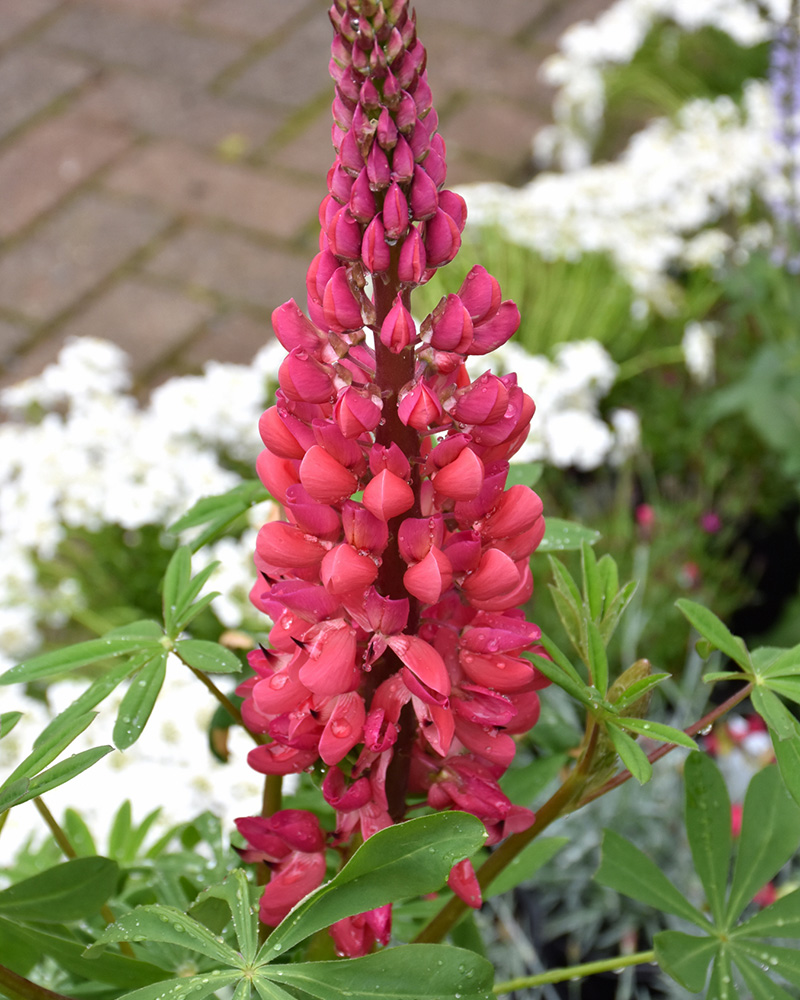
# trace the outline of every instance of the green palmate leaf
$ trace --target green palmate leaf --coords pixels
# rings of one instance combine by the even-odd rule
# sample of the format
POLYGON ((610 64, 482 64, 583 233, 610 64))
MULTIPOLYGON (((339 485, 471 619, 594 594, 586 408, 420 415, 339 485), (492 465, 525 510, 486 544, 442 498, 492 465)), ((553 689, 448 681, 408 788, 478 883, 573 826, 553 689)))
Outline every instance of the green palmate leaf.
POLYGON ((697 745, 695 741, 681 730, 664 724, 632 717, 619 717, 613 721, 616 725, 652 739, 675 744, 697 751, 697 745))
POLYGON ((260 887, 251 887, 245 874, 241 869, 235 869, 223 882, 209 887, 202 892, 192 908, 193 913, 208 899, 224 900, 227 904, 233 919, 236 937, 244 959, 249 964, 254 960, 258 945, 258 920, 253 908, 253 893, 260 893, 260 887))
POLYGON ((709 982, 706 1000, 738 1000, 737 991, 733 983, 730 952, 718 945, 717 953, 709 982))
POLYGON ((103 983, 127 989, 161 981, 167 973, 157 966, 114 953, 107 953, 95 959, 84 958, 85 941, 78 940, 59 928, 28 927, 21 923, 0 916, 0 954, 14 956, 21 949, 34 947, 38 956, 48 956, 65 970, 93 983, 103 983))
POLYGON ((800 986, 800 949, 783 947, 767 942, 751 942, 744 939, 737 939, 735 944, 736 952, 745 954, 796 986, 800 986))
POLYGON ((605 829, 602 847, 602 859, 600 867, 595 877, 598 882, 634 899, 686 920, 705 930, 710 929, 709 922, 672 884, 664 875, 659 867, 631 843, 612 831, 605 829))
POLYGON ((117 918, 116 922, 106 928, 86 954, 90 958, 102 951, 105 945, 113 942, 128 941, 149 941, 173 944, 204 955, 221 964, 235 968, 244 968, 243 958, 229 946, 215 937, 210 930, 175 907, 154 904, 139 907, 117 918))
POLYGON ((0 892, 0 915, 13 919, 32 920, 47 923, 58 923, 76 920, 95 913, 115 891, 119 870, 116 863, 104 857, 87 857, 68 861, 39 874, 21 881, 0 892))
POLYGON ((191 551, 195 552, 224 533, 225 529, 252 506, 271 498, 258 480, 250 480, 239 484, 227 493, 201 499, 181 518, 169 527, 170 532, 176 533, 205 524, 206 528, 191 544, 191 551))
POLYGON ((755 651, 752 655, 757 674, 764 678, 782 676, 795 676, 800 674, 800 644, 790 649, 768 649, 763 648, 755 651))
POLYGON ((619 592, 612 601, 606 601, 606 610, 602 620, 599 625, 604 642, 610 642, 621 617, 632 598, 638 586, 637 581, 629 581, 619 592))
POLYGON ((757 773, 751 780, 745 799, 740 838, 727 912, 728 926, 732 925, 753 897, 783 866, 795 852, 800 841, 800 810, 790 797, 783 785, 777 767, 770 766, 757 773))
POLYGON ((158 652, 161 647, 157 638, 148 638, 141 635, 119 635, 119 629, 103 638, 77 644, 32 658, 8 670, 0 676, 0 684, 7 684, 33 681, 51 677, 102 660, 143 650, 158 652))
POLYGON ((725 897, 731 854, 731 807, 725 782, 713 761, 697 751, 687 758, 684 771, 686 797, 685 816, 688 837, 695 868, 703 885, 715 923, 720 927, 725 926, 725 897))
POLYGON ((503 893, 528 880, 548 861, 558 853, 569 841, 568 837, 537 838, 520 852, 490 884, 482 893, 484 900, 503 893))
POLYGON ((608 686, 608 663, 605 646, 599 628, 593 621, 588 621, 587 625, 589 664, 591 671, 592 684, 603 697, 606 693, 608 686))
POLYGON ((756 711, 764 720, 771 731, 777 736, 778 740, 790 739, 793 735, 795 721, 792 715, 776 695, 762 684, 752 690, 751 701, 756 711))
POLYGON ((583 681, 579 679, 575 680, 572 675, 574 671, 570 664, 570 673, 566 672, 562 666, 537 654, 531 653, 523 653, 524 658, 528 659, 543 674, 559 687, 583 704, 589 706, 591 701, 589 692, 583 681))
POLYGON ((80 735, 84 732, 96 717, 96 713, 71 714, 69 710, 53 719, 37 737, 34 743, 32 752, 14 769, 1 787, 3 788, 21 778, 31 777, 54 760, 80 735))
POLYGON ((317 931, 343 918, 399 900, 437 890, 443 885, 453 865, 474 853, 484 842, 486 834, 482 823, 473 816, 462 812, 445 812, 408 821, 377 832, 365 842, 336 876, 304 899, 273 932, 259 954, 261 958, 273 959, 317 931))
POLYGON ((671 676, 667 673, 660 673, 645 676, 626 687, 619 696, 611 704, 620 711, 646 697, 653 689, 671 676))
POLYGON ((144 665, 138 675, 133 678, 120 704, 118 715, 114 726, 113 735, 114 741, 118 749, 123 750, 135 744, 151 714, 165 679, 168 654, 167 649, 163 649, 144 665))
POLYGON ((798 805, 800 805, 800 725, 794 720, 791 738, 780 740, 775 733, 771 732, 772 743, 778 767, 787 790, 798 805))
POLYGON ((181 640, 175 644, 175 653, 188 665, 206 673, 240 673, 243 669, 241 661, 233 652, 216 643, 204 640, 181 640))
POLYGON ((12 731, 16 724, 22 717, 22 713, 18 711, 14 711, 0 714, 0 738, 2 738, 12 731))
POLYGON ((546 529, 545 534, 537 550, 539 552, 568 551, 579 551, 584 543, 595 544, 601 537, 600 532, 587 528, 580 524, 549 516, 546 520, 546 529))
POLYGON ((783 938, 800 938, 800 889, 797 889, 787 895, 780 898, 731 932, 731 937, 737 937, 742 936, 752 938, 768 937, 783 938))
POLYGON ((598 569, 598 561, 591 546, 585 540, 581 547, 581 565, 584 602, 588 608, 591 619, 596 621, 602 614, 605 594, 604 589, 604 582, 598 569))
POLYGON ((771 979, 762 969, 759 965, 740 955, 735 954, 735 962, 751 995, 754 1000, 794 1000, 791 995, 771 979))
POLYGON ((753 669, 749 654, 742 640, 738 637, 733 635, 720 619, 709 610, 703 606, 687 599, 680 599, 675 604, 699 633, 718 649, 739 665, 749 675, 753 669))
POLYGON ((176 621, 176 613, 179 602, 191 578, 191 551, 188 546, 180 546, 175 552, 170 560, 163 579, 162 602, 164 621, 167 633, 171 635, 177 634, 176 621))
POLYGON ((465 1000, 489 1000, 492 996, 493 968, 487 961, 473 952, 445 945, 410 944, 346 962, 322 962, 269 966, 261 970, 260 975, 291 987, 296 987, 319 1000, 339 1000, 343 997, 352 996, 364 1000, 434 1000, 461 997, 465 1000))
POLYGON ((634 739, 617 727, 616 723, 607 718, 605 725, 608 736, 623 764, 631 773, 634 778, 641 784, 648 782, 652 776, 652 767, 644 751, 634 739))
POLYGON ((694 993, 702 990, 707 979, 709 966, 718 949, 718 943, 715 938, 694 936, 674 931, 665 931, 655 934, 654 941, 657 962, 662 970, 682 986, 694 993))
POLYGON ((772 677, 766 682, 771 690, 794 702, 800 703, 800 679, 793 677, 785 677, 772 677))
POLYGON ((67 782, 90 767, 114 749, 107 745, 80 752, 60 762, 31 778, 22 779, 0 789, 0 813, 14 805, 23 803, 67 782))
POLYGON ((241 980, 241 971, 216 970, 199 975, 161 981, 121 995, 118 1000, 189 1000, 202 1000, 224 987, 231 986, 241 980))

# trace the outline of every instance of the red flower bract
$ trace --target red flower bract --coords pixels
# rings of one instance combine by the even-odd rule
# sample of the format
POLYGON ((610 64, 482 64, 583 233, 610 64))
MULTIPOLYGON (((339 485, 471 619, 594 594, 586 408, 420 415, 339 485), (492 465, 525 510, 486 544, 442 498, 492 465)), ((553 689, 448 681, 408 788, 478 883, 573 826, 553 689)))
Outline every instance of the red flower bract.
MULTIPOLYGON (((514 739, 539 717, 536 691, 548 682, 521 654, 534 648, 541 634, 518 609, 534 588, 527 561, 544 533, 540 499, 526 486, 506 486, 509 458, 521 446, 535 408, 511 375, 484 374, 472 382, 464 363, 469 354, 485 354, 506 341, 519 325, 519 312, 483 267, 473 267, 458 292, 449 295, 417 326, 412 318, 411 293, 457 254, 467 214, 462 198, 444 188, 447 163, 425 70, 426 56, 407 0, 336 0, 329 12, 334 31, 330 69, 335 85, 332 137, 336 155, 320 211, 320 250, 307 272, 308 318, 292 300, 273 312, 274 331, 288 353, 279 373, 280 388, 260 427, 265 447, 256 467, 266 487, 284 505, 287 519, 265 525, 258 537, 256 564, 265 581, 253 587, 253 602, 274 619, 268 648, 250 655, 256 675, 240 687, 246 724, 271 739, 248 756, 253 769, 271 775, 297 773, 320 762, 329 768, 321 790, 337 816, 333 847, 405 819, 408 795, 425 796, 433 808, 467 810, 484 821, 492 843, 531 824, 534 814, 509 802, 497 783, 514 756, 514 739)), ((261 903, 261 919, 272 926, 325 877, 325 838, 312 814, 286 809, 269 818, 238 821, 250 845, 242 856, 269 864, 273 873, 261 903)), ((388 939, 391 911, 386 907, 341 921, 330 930, 341 953, 358 956, 388 939)), ((450 885, 469 905, 480 906, 480 892, 469 861, 454 866, 450 885)))

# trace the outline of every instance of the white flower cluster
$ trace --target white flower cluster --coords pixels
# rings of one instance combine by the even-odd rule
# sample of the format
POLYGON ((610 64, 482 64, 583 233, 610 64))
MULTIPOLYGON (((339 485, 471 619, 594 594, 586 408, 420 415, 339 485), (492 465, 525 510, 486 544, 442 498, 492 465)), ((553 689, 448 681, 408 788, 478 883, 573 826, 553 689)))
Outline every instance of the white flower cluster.
MULTIPOLYGON (((208 751, 208 728, 217 704, 208 692, 178 660, 170 657, 165 683, 142 738, 125 752, 114 750, 83 774, 46 794, 49 809, 59 818, 66 807, 76 807, 102 844, 114 811, 127 798, 132 802, 134 822, 141 822, 152 809, 164 807, 156 828, 157 832, 209 810, 220 816, 229 833, 235 816, 259 812, 262 789, 260 778, 242 764, 252 744, 243 730, 234 726, 229 733, 230 766, 218 761, 208 751)), ((85 685, 70 680, 49 685, 47 705, 26 696, 17 688, 9 695, 3 709, 23 711, 23 717, 9 735, 0 740, 0 774, 8 774, 31 750, 33 742, 45 725, 79 696, 85 685)), ((32 803, 25 803, 11 810, 0 841, 0 867, 9 864, 31 834, 41 840, 48 834, 32 803)), ((113 725, 124 689, 120 689, 99 706, 99 716, 68 749, 65 756, 95 747, 112 744, 113 725)))
POLYGON ((539 132, 534 141, 534 152, 542 164, 559 164, 563 169, 571 170, 586 166, 591 161, 592 149, 601 129, 605 107, 604 73, 609 67, 629 62, 639 50, 651 29, 659 23, 670 22, 689 33, 709 26, 729 35, 741 46, 750 47, 772 38, 776 23, 784 23, 789 14, 789 0, 624 0, 618 0, 592 22, 584 21, 571 26, 560 39, 558 52, 545 62, 542 68, 543 79, 558 89, 553 106, 555 124, 539 132))
MULTIPOLYGON (((640 437, 639 417, 632 411, 619 409, 612 412, 609 425, 600 415, 599 404, 614 384, 618 368, 605 350, 596 340, 563 343, 556 349, 554 361, 539 355, 531 355, 512 341, 495 351, 492 357, 493 369, 516 373, 521 386, 536 402, 537 412, 526 442, 511 461, 518 462, 541 461, 560 468, 572 467, 582 471, 593 470, 605 464, 620 465, 638 449, 640 437)), ((485 359, 478 357, 469 362, 470 375, 475 378, 485 370, 485 359)))
POLYGON ((739 215, 747 210, 754 192, 771 199, 784 179, 770 166, 774 160, 774 114, 766 82, 752 81, 747 85, 741 109, 726 95, 711 101, 695 99, 683 107, 674 120, 656 119, 635 136, 618 161, 586 167, 565 174, 543 173, 518 190, 499 184, 483 184, 462 188, 472 223, 498 225, 513 242, 533 248, 547 259, 577 259, 586 252, 607 253, 638 296, 636 307, 641 315, 651 306, 667 314, 673 309, 677 293, 669 274, 670 267, 718 266, 726 253, 752 246, 752 232, 742 233, 739 241, 715 225, 732 212, 739 215))
POLYGON ((111 343, 80 337, 66 344, 57 361, 39 376, 0 392, 0 404, 7 417, 0 430, 0 571, 0 669, 36 650, 41 640, 36 621, 53 624, 79 599, 68 579, 57 593, 43 592, 37 583, 36 561, 49 561, 71 528, 97 530, 110 523, 131 531, 147 525, 169 525, 201 497, 223 492, 238 484, 239 477, 223 465, 221 454, 251 460, 259 448, 257 422, 264 403, 266 378, 277 370, 273 345, 260 352, 251 367, 210 363, 204 377, 174 379, 155 391, 150 406, 142 407, 125 390, 130 384, 125 354, 111 343))

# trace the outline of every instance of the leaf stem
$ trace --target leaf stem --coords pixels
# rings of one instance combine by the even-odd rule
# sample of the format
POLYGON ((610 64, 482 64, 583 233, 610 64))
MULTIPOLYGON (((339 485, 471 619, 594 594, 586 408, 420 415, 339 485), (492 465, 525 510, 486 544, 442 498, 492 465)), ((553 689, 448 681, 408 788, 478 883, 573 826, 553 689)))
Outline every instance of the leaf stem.
POLYGON ((270 740, 263 734, 252 733, 244 724, 240 710, 215 684, 208 675, 192 666, 180 657, 180 653, 175 652, 177 656, 204 685, 218 702, 223 707, 239 726, 245 730, 255 743, 262 745, 270 740))
POLYGON ((28 980, 0 964, 0 988, 2 995, 10 1000, 73 1000, 71 998, 59 993, 55 993, 28 980))
POLYGON ((564 968, 552 970, 536 975, 518 978, 496 984, 493 988, 493 992, 498 995, 535 986, 562 982, 568 980, 586 977, 608 971, 615 971, 635 965, 652 963, 655 959, 655 952, 651 950, 630 955, 594 961, 564 968))
MULTIPOLYGON (((76 859, 78 855, 68 836, 48 808, 41 797, 36 797, 33 801, 36 808, 46 823, 63 854, 70 860, 76 859)), ((115 923, 115 917, 108 904, 103 904, 99 911, 107 926, 115 923)), ((130 958, 135 958, 135 954, 129 942, 119 942, 120 952, 130 958)))

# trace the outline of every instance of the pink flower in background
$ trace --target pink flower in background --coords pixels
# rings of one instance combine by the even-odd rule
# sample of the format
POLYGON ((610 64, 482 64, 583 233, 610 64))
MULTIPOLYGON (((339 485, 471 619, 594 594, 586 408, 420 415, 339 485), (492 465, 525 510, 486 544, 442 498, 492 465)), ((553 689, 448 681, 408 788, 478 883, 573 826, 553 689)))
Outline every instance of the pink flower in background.
MULTIPOLYGON (((484 820, 492 843, 533 823, 533 813, 509 802, 497 783, 515 756, 514 734, 525 733, 538 719, 538 689, 548 683, 523 655, 536 647, 541 632, 518 609, 534 592, 528 560, 545 533, 540 499, 526 486, 505 487, 510 458, 524 442, 535 408, 512 375, 470 378, 464 363, 469 355, 485 355, 507 341, 520 325, 519 311, 480 265, 416 327, 410 294, 457 254, 467 214, 462 198, 446 188, 445 149, 426 76, 426 56, 407 0, 336 0, 329 12, 334 29, 330 70, 335 83, 332 136, 336 154, 320 211, 320 249, 307 274, 307 317, 293 300, 274 310, 273 327, 288 356, 280 367, 276 403, 262 417, 260 428, 265 447, 256 467, 265 486, 284 507, 286 519, 262 527, 254 560, 261 576, 251 598, 273 621, 267 645, 248 657, 256 675, 240 687, 248 727, 272 738, 249 754, 250 765, 264 774, 294 774, 320 763, 327 769, 321 792, 338 816, 331 845, 345 844, 356 832, 365 838, 405 817, 410 794, 438 809, 464 809, 484 820)), ((245 860, 264 860, 274 873, 261 905, 262 920, 273 925, 324 876, 324 843, 301 811, 287 809, 270 818, 238 821, 250 845, 245 860), (277 817, 305 834, 302 844, 274 826, 277 817)), ((388 940, 391 910, 384 908, 341 921, 330 930, 340 953, 357 956, 388 940)), ((453 868, 450 886, 472 906, 480 906, 480 891, 469 861, 453 868)))
POLYGON ((700 526, 705 533, 712 534, 718 533, 722 527, 722 522, 720 516, 714 511, 708 511, 703 513, 700 519, 700 526))

